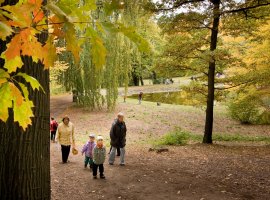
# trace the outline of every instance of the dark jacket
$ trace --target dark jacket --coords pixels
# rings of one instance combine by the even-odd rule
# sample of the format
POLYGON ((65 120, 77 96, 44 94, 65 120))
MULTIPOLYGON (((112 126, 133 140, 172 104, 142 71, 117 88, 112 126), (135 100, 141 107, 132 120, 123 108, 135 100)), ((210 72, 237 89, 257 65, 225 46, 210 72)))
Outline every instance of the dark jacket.
POLYGON ((125 147, 126 143, 126 131, 127 131, 126 127, 125 122, 120 123, 117 119, 113 122, 110 132, 111 144, 111 146, 118 148, 121 148, 125 147))

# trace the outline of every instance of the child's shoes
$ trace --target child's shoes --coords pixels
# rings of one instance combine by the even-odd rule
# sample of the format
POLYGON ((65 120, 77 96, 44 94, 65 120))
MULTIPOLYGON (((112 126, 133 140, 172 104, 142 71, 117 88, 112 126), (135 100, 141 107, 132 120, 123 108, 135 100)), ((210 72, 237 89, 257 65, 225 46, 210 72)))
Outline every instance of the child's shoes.
POLYGON ((105 176, 104 175, 100 175, 101 180, 102 179, 105 179, 105 176))
POLYGON ((97 176, 93 176, 93 179, 97 179, 97 176))

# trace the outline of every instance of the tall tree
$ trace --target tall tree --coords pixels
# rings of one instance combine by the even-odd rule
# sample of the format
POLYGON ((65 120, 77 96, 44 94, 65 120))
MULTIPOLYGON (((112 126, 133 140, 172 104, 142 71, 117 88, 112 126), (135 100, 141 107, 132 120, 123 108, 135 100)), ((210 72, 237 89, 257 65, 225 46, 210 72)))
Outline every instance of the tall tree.
MULTIPOLYGON (((21 55, 22 67, 16 72, 31 76, 37 80, 43 87, 44 91, 32 90, 28 82, 19 77, 14 78, 14 84, 25 84, 29 89, 29 95, 35 107, 34 112, 34 116, 32 120, 32 126, 25 131, 18 124, 13 122, 18 120, 18 111, 10 108, 8 110, 9 117, 6 123, 0 121, 0 181, 0 199, 50 199, 50 159, 49 136, 49 118, 50 114, 49 110, 50 106, 49 101, 49 71, 44 69, 44 65, 39 61, 38 63, 34 62, 32 56, 21 55)), ((39 43, 44 45, 48 37, 47 31, 44 31, 36 35, 39 43)), ((7 41, 0 40, 0 54, 4 52, 7 48, 7 41)), ((6 0, 4 3, 0 2, 1 6, 17 4, 17 0, 6 0)), ((4 68, 5 60, 1 59, 0 66, 0 72, 3 73, 7 70, 4 68)), ((1 98, 4 98, 8 91, 1 91, 1 98)), ((17 35, 13 35, 7 40, 9 41, 15 38, 17 35)), ((21 113, 26 112, 23 107, 19 107, 21 113)), ((2 89, 9 83, 4 83, 0 88, 2 89)), ((25 87, 21 85, 24 92, 28 90, 25 87)), ((13 101, 13 105, 19 102, 13 101)), ((14 49, 12 53, 16 54, 14 49)), ((1 115, 4 110, 1 110, 1 115)))
MULTIPOLYGON (((219 59, 218 43, 219 30, 221 26, 220 20, 223 20, 222 26, 228 28, 224 33, 230 31, 231 34, 239 33, 244 30, 247 26, 243 27, 245 22, 242 20, 243 24, 235 26, 238 18, 240 20, 244 15, 245 19, 254 18, 262 18, 270 15, 263 10, 262 14, 257 10, 260 8, 269 7, 270 1, 254 1, 256 0, 241 2, 236 1, 208 0, 183 0, 169 1, 166 0, 155 3, 149 2, 148 8, 158 12, 166 12, 164 25, 172 31, 181 33, 183 29, 187 33, 196 30, 209 30, 209 39, 207 35, 203 39, 201 36, 199 40, 206 41, 205 45, 198 41, 200 43, 199 47, 193 46, 187 53, 189 54, 195 50, 199 52, 204 52, 203 60, 207 60, 208 64, 208 68, 202 72, 207 76, 207 102, 205 127, 203 143, 212 143, 213 121, 213 109, 215 94, 215 79, 217 63, 219 59), (207 52, 205 48, 207 44, 209 50, 207 52), (228 19, 234 23, 229 24, 228 19), (233 24, 234 26, 229 26, 233 24)), ((195 67, 191 68, 189 63, 185 63, 185 65, 179 67, 183 69, 198 71, 195 67)), ((191 54, 193 60, 195 54, 191 54)))

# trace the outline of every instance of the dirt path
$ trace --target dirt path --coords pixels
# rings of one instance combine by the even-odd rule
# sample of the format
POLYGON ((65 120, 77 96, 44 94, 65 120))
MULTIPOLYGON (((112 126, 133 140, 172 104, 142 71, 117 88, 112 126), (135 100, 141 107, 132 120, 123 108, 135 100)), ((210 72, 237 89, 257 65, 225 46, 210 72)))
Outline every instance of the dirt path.
MULTIPOLYGON (((181 124, 184 129, 192 130, 199 133, 203 122, 203 113, 197 109, 179 106, 176 108, 169 105, 158 107, 153 104, 144 102, 143 105, 136 105, 135 101, 129 101, 125 104, 120 102, 115 113, 99 112, 88 112, 79 108, 72 107, 70 96, 62 96, 51 99, 51 111, 59 120, 63 114, 69 114, 76 128, 78 146, 82 145, 87 139, 86 130, 103 135, 108 143, 108 133, 112 120, 119 110, 126 112, 126 120, 128 127, 127 163, 126 167, 120 167, 117 161, 113 167, 105 163, 105 170, 106 180, 93 180, 89 170, 83 168, 83 155, 70 156, 70 163, 65 165, 58 163, 61 161, 60 148, 55 144, 51 144, 51 175, 52 199, 56 200, 113 199, 144 200, 171 200, 184 199, 197 200, 254 199, 270 199, 270 146, 257 146, 211 145, 194 144, 182 147, 170 147, 168 152, 158 154, 154 152, 148 152, 149 147, 148 138, 157 136, 173 129, 177 124, 181 124)), ((262 133, 262 135, 269 134, 269 127, 256 127, 243 127, 236 123, 216 114, 215 127, 216 132, 229 131, 248 132, 248 134, 262 133)))

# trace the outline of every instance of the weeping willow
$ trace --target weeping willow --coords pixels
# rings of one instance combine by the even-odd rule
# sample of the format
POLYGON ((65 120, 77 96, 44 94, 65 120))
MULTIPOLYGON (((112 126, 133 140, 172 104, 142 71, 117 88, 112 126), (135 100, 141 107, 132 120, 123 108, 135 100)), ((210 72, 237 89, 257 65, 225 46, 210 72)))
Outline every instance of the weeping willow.
MULTIPOLYGON (((141 74, 141 54, 137 46, 134 42, 136 40, 130 31, 124 29, 125 33, 114 31, 109 31, 105 32, 99 31, 98 23, 88 24, 99 33, 105 45, 107 53, 106 56, 106 64, 102 67, 97 67, 93 61, 93 54, 91 46, 91 38, 82 45, 82 50, 80 53, 80 62, 76 65, 68 53, 64 55, 62 59, 69 63, 69 67, 62 75, 61 80, 67 89, 72 90, 78 90, 78 104, 83 106, 92 110, 97 109, 101 109, 105 104, 108 110, 114 110, 118 96, 118 86, 124 86, 125 90, 125 96, 127 95, 130 79, 133 75, 135 68, 137 74, 141 74), (134 39, 133 42, 130 40, 134 39)), ((98 0, 98 10, 93 14, 99 22, 108 21, 112 23, 120 23, 127 27, 131 26, 135 28, 138 23, 138 16, 139 10, 138 1, 132 1, 124 0, 124 9, 120 10, 114 10, 112 15, 106 16, 104 13, 101 0, 98 0)))

